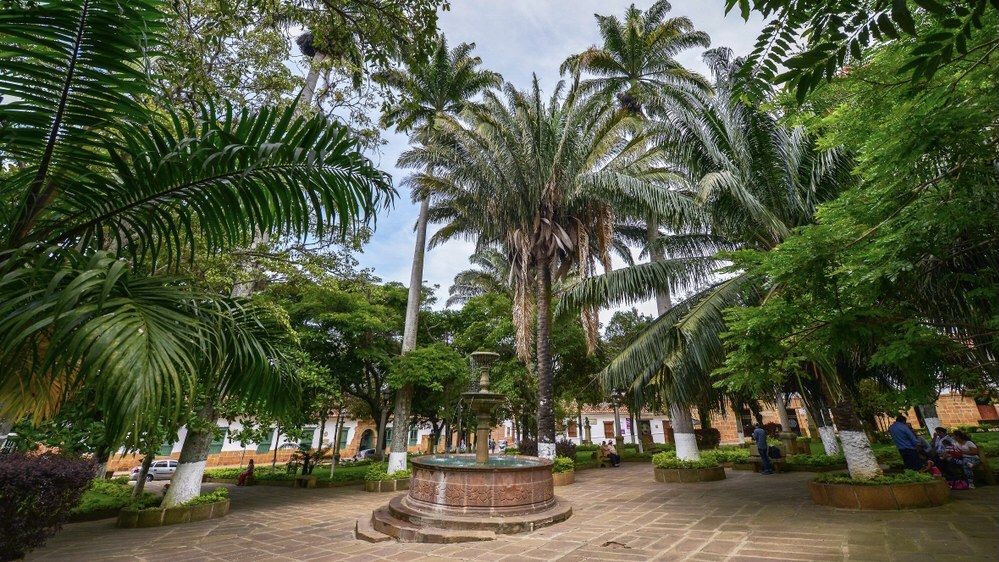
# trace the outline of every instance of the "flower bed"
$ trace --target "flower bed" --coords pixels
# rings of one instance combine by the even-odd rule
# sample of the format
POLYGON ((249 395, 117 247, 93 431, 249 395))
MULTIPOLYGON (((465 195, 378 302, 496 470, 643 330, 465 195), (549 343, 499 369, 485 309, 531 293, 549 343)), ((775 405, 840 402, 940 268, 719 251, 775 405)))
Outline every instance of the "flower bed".
POLYGON ((370 492, 393 492, 407 490, 409 489, 411 470, 407 469, 396 471, 391 474, 387 472, 387 465, 383 463, 371 465, 365 474, 365 491, 370 492))
POLYGON ((712 458, 704 458, 700 460, 689 461, 676 458, 675 451, 666 451, 653 456, 654 476, 655 481, 667 483, 680 483, 717 481, 725 479, 724 467, 712 458))
POLYGON ((873 480, 861 481, 850 479, 848 475, 838 474, 824 474, 809 483, 809 492, 812 499, 816 504, 845 509, 875 510, 892 510, 941 506, 949 499, 950 491, 945 481, 922 474, 908 471, 899 475, 883 476, 873 480))
POLYGON ((575 464, 571 457, 557 456, 553 459, 552 472, 554 486, 562 486, 574 483, 575 468, 575 464))

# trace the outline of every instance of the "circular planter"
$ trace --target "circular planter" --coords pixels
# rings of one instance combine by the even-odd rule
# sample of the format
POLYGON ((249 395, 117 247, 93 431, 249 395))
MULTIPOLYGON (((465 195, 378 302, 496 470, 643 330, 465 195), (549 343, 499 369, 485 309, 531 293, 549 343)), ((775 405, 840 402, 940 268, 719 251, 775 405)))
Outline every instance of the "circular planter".
POLYGON ((716 467, 706 468, 682 469, 654 468, 654 477, 656 482, 671 483, 682 483, 705 482, 722 480, 726 478, 724 469, 721 465, 716 467))
POLYGON ((169 508, 159 508, 139 510, 124 508, 118 514, 117 526, 121 528, 143 528, 154 527, 214 519, 227 515, 230 505, 230 499, 211 503, 188 506, 180 506, 169 508))
POLYGON ((410 478, 405 479, 369 481, 365 481, 365 492, 392 492, 409 490, 410 478))
POLYGON ((563 486, 575 483, 574 482, 575 471, 569 471, 567 472, 557 473, 553 473, 553 485, 557 487, 558 486, 563 486))
POLYGON ((936 480, 932 482, 878 485, 834 484, 818 483, 813 481, 808 483, 810 496, 816 504, 845 509, 876 510, 889 510, 908 509, 939 506, 945 504, 951 493, 945 481, 936 480))

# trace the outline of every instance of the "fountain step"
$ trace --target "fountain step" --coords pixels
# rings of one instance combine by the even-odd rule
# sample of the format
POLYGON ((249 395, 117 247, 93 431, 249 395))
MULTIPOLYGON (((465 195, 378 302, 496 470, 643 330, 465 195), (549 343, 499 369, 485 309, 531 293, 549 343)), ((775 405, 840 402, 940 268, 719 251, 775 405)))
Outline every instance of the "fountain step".
POLYGON ((504 515, 475 515, 440 512, 425 512, 406 504, 404 494, 393 498, 383 510, 387 510, 387 515, 405 525, 423 529, 434 528, 445 530, 486 531, 498 534, 512 534, 532 531, 567 519, 572 515, 571 505, 556 498, 554 505, 546 509, 532 513, 504 515))
POLYGON ((355 524, 355 538, 361 540, 372 543, 386 542, 392 540, 392 537, 374 529, 370 520, 357 520, 355 524))
POLYGON ((465 529, 446 529, 427 527, 419 527, 410 523, 397 519, 391 515, 386 507, 382 507, 373 512, 371 522, 372 530, 404 542, 411 542, 445 544, 492 540, 497 537, 493 531, 465 529))

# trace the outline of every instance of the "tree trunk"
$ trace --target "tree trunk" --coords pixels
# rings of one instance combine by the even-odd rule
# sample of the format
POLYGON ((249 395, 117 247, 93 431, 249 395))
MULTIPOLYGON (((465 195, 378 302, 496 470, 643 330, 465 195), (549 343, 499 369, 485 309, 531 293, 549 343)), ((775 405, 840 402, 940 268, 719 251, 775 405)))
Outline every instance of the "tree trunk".
POLYGON ((787 403, 783 394, 783 392, 776 397, 775 401, 779 422, 781 425, 781 431, 786 432, 791 431, 789 417, 787 413, 787 403))
POLYGON ((214 439, 213 430, 217 417, 213 403, 209 400, 197 412, 196 417, 206 429, 192 432, 190 424, 181 452, 177 468, 172 478, 170 487, 163 499, 162 507, 168 508, 185 502, 195 497, 200 493, 202 480, 211 443, 214 439))
POLYGON ((137 478, 135 487, 133 489, 131 497, 136 498, 142 494, 145 485, 148 472, 155 457, 155 452, 151 449, 144 457, 141 466, 140 471, 137 478))
POLYGON ((552 460, 555 456, 555 438, 552 359, 550 338, 551 320, 551 271, 548 259, 539 260, 537 268, 538 301, 537 308, 538 414, 538 457, 552 460))
POLYGON ((332 483, 337 463, 338 465, 337 459, 339 452, 343 419, 342 407, 338 411, 337 417, 334 428, 334 440, 332 444, 331 464, 330 475, 330 480, 332 483))
POLYGON ((110 447, 103 445, 95 451, 96 469, 95 478, 99 480, 103 480, 107 472, 107 466, 110 456, 110 447))
POLYGON ((674 433, 674 439, 676 447, 677 458, 681 460, 698 460, 701 458, 697 445, 696 436, 694 432, 692 416, 687 408, 671 403, 669 407, 671 425, 674 433))
MULTIPOLYGON (((882 471, 873 452, 871 444, 856 412, 852 398, 846 390, 840 397, 827 396, 828 401, 832 404, 831 410, 838 429, 849 471, 851 477, 860 480, 869 480, 881 475, 882 471)), ((823 383, 823 392, 828 392, 823 383)))
POLYGON ((839 454, 839 447, 834 428, 829 418, 828 409, 822 404, 818 410, 819 414, 815 419, 820 437, 826 454, 830 456, 839 454))
POLYGON ((319 75, 319 64, 326 59, 326 54, 322 52, 317 52, 310 63, 310 68, 299 102, 299 107, 303 108, 311 106, 314 97, 319 75))
POLYGON ((920 405, 919 404, 918 408, 923 418, 923 423, 931 438, 932 437, 937 427, 943 427, 938 416, 935 404, 929 403, 920 405))

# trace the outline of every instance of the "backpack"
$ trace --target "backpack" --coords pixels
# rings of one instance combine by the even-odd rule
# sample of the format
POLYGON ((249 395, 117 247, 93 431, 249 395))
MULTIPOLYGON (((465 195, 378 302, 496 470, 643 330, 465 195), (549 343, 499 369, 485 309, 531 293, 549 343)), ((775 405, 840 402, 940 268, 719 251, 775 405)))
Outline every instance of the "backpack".
POLYGON ((781 458, 782 456, 779 447, 771 445, 767 450, 767 454, 769 458, 781 458))
POLYGON ((947 482, 952 490, 965 490, 969 489, 968 481, 963 480, 955 480, 947 482))

